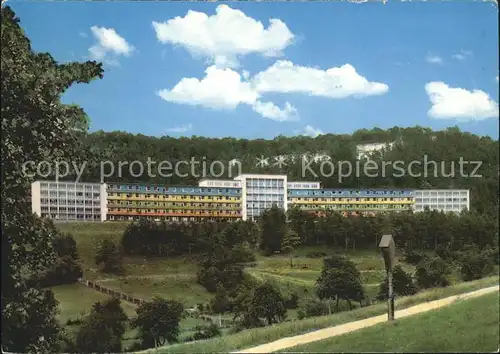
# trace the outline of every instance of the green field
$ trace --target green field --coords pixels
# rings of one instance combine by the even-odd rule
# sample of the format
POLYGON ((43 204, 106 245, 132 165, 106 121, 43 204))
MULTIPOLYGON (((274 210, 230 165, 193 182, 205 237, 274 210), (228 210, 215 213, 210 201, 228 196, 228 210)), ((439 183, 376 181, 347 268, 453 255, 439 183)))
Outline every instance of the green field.
MULTIPOLYGON (((329 316, 322 316, 282 323, 262 328, 256 328, 247 330, 234 334, 198 342, 178 344, 163 347, 155 350, 144 351, 150 353, 204 353, 227 352, 237 350, 241 350, 287 337, 306 333, 319 329, 359 320, 386 313, 387 309, 385 304, 376 304, 376 305, 343 312, 329 316)), ((395 303, 396 309, 403 309, 417 304, 471 291, 498 284, 499 280, 498 276, 493 276, 475 281, 457 284, 449 287, 429 290, 419 293, 414 296, 397 298, 395 303)))
POLYGON ((393 323, 385 323, 340 336, 288 349, 282 352, 424 352, 494 352, 499 350, 499 294, 496 292, 475 298, 461 301, 441 309, 397 320, 393 323))
MULTIPOLYGON (((104 286, 146 299, 156 296, 180 301, 187 307, 193 307, 200 303, 207 304, 213 296, 196 283, 196 262, 188 257, 161 258, 147 257, 124 257, 125 276, 110 275, 99 272, 93 260, 99 240, 107 237, 118 243, 128 223, 72 223, 58 225, 61 230, 72 234, 75 239, 83 265, 85 279, 93 280, 104 286)), ((245 348, 275 340, 287 336, 295 335, 338 324, 365 318, 383 313, 386 309, 384 304, 376 304, 372 306, 340 313, 333 316, 324 316, 301 320, 297 320, 297 310, 289 310, 286 322, 269 327, 248 330, 235 334, 200 342, 181 344, 165 347, 161 352, 209 352, 226 351, 245 348)), ((290 257, 277 255, 272 257, 257 256, 257 265, 246 269, 247 274, 257 280, 270 282, 286 296, 296 291, 300 297, 313 295, 315 284, 322 267, 322 258, 310 258, 306 255, 312 251, 321 251, 333 254, 333 249, 313 247, 302 247, 295 252, 293 258, 293 268, 290 267, 290 257)), ((385 274, 383 261, 378 249, 356 251, 348 250, 345 254, 354 262, 361 273, 367 296, 372 299, 378 293, 378 285, 384 278, 385 274)), ((64 325, 68 318, 75 319, 79 314, 87 312, 95 301, 103 300, 107 296, 79 285, 75 287, 56 289, 56 296, 61 304, 61 320, 64 325), (85 300, 74 302, 76 298, 80 299, 84 293, 85 300)), ((413 297, 396 299, 397 309, 498 283, 498 276, 468 283, 459 284, 443 289, 435 289, 421 293, 413 297)), ((187 318, 181 322, 181 339, 192 334, 195 326, 206 322, 202 320, 187 318)), ((132 344, 135 332, 127 331, 125 345, 132 344)), ((127 313, 134 315, 133 305, 124 303, 127 313)), ((413 267, 403 264, 406 271, 413 272, 413 267)))
MULTIPOLYGON (((90 289, 83 285, 79 284, 71 284, 58 286, 52 288, 56 299, 59 303, 59 309, 58 320, 64 325, 69 320, 75 320, 80 318, 89 313, 93 305, 98 301, 104 301, 109 299, 109 295, 90 289)), ((122 307, 128 316, 135 315, 135 310, 136 306, 122 301, 122 307)))
MULTIPOLYGON (((195 277, 197 269, 195 262, 187 257, 168 258, 138 257, 124 257, 124 266, 126 275, 120 277, 99 272, 93 261, 99 241, 106 237, 118 243, 128 223, 65 223, 57 225, 62 231, 72 234, 77 243, 79 254, 83 264, 85 279, 93 280, 104 286, 130 294, 147 299, 157 296, 181 301, 188 307, 194 306, 200 303, 206 303, 214 296, 196 283, 195 277)), ((247 273, 257 280, 269 281, 287 296, 292 292, 296 292, 301 296, 313 293, 316 280, 319 276, 322 266, 322 258, 310 258, 305 255, 312 251, 324 251, 331 254, 334 250, 315 247, 304 247, 295 251, 293 259, 293 268, 290 267, 290 258, 286 256, 277 256, 269 257, 257 256, 257 267, 247 268, 247 273)), ((378 290, 378 285, 383 279, 385 275, 383 261, 377 249, 356 251, 348 250, 346 253, 356 264, 361 273, 367 295, 371 298, 375 296, 378 290)), ((291 311, 288 317, 295 318, 295 311, 291 311)), ((411 267, 405 266, 407 270, 412 271, 411 267)))

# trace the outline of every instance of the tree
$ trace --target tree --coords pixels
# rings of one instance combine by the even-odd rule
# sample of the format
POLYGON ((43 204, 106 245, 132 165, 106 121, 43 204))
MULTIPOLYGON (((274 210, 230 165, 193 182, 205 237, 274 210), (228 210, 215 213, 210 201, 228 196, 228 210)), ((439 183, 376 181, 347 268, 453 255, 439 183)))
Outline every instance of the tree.
POLYGON ((39 284, 43 287, 47 287, 66 284, 76 283, 83 275, 83 271, 78 261, 79 258, 76 247, 76 243, 70 235, 63 235, 57 234, 54 238, 52 244, 57 256, 55 263, 52 267, 40 275, 35 281, 39 281, 39 284))
POLYGON ((415 275, 417 284, 420 288, 445 287, 449 285, 449 281, 446 277, 450 272, 449 265, 441 258, 436 256, 431 258, 422 260, 417 266, 415 275))
POLYGON ((1 218, 2 240, 2 350, 12 352, 45 352, 57 350, 59 333, 59 328, 55 319, 57 304, 51 291, 44 291, 29 279, 52 267, 55 260, 55 253, 51 245, 55 229, 32 214, 30 202, 30 185, 36 173, 37 164, 42 161, 53 163, 56 159, 78 163, 84 154, 90 155, 81 144, 81 138, 88 126, 86 115, 79 106, 61 104, 60 97, 73 83, 87 83, 103 74, 101 65, 94 62, 59 64, 47 53, 33 53, 29 39, 25 36, 16 16, 10 7, 2 4, 1 13, 1 120, 2 142, 1 194, 2 204, 1 218), (23 165, 26 161, 33 164, 23 165))
POLYGON ((285 237, 286 229, 286 217, 283 211, 274 204, 273 207, 263 212, 259 218, 261 238, 260 248, 268 255, 275 253, 280 251, 283 238, 285 237))
POLYGON ((316 283, 316 292, 319 298, 322 299, 336 300, 336 310, 339 311, 339 302, 341 299, 347 301, 351 310, 352 308, 351 300, 361 302, 364 298, 364 291, 360 277, 360 273, 356 268, 353 262, 341 255, 335 255, 324 259, 324 263, 322 271, 316 283))
POLYGON ((285 301, 280 293, 269 283, 265 283, 254 290, 251 305, 255 313, 258 317, 265 318, 268 325, 282 321, 286 316, 286 312, 285 301))
POLYGON ((295 249, 299 246, 301 242, 300 238, 294 230, 288 229, 286 232, 281 245, 281 251, 285 253, 289 253, 290 255, 290 268, 293 268, 293 253, 295 249))
POLYGON ((216 294, 211 300, 209 305, 210 309, 213 313, 221 314, 229 311, 231 303, 227 292, 224 287, 220 284, 218 285, 216 294))
POLYGON ((123 272, 122 260, 122 256, 119 247, 114 243, 110 240, 106 239, 100 243, 97 253, 95 257, 95 261, 98 266, 102 265, 102 270, 107 273, 115 273, 119 274, 123 272))
POLYGON ((480 252, 482 251, 472 249, 462 253, 460 256, 460 272, 461 276, 464 281, 469 281, 483 278, 492 272, 494 268, 494 265, 491 257, 487 251, 480 252))
POLYGON ((184 310, 182 303, 172 300, 165 300, 156 296, 152 301, 141 304, 137 310, 137 316, 131 323, 132 327, 138 329, 142 348, 157 347, 165 344, 166 340, 170 343, 176 342, 180 331, 179 324, 183 314, 184 310))
POLYGON ((120 352, 122 348, 122 341, 126 328, 126 323, 128 319, 120 304, 120 300, 115 297, 102 303, 100 302, 95 303, 90 313, 84 321, 76 335, 76 347, 79 352, 95 352, 99 353, 120 352))
MULTIPOLYGON (((413 282, 411 275, 407 274, 402 268, 399 264, 394 266, 393 273, 393 290, 395 295, 404 296, 414 295, 418 290, 413 282)), ((388 281, 387 276, 379 287, 379 293, 377 296, 378 300, 388 300, 388 281)))
POLYGON ((264 326, 264 322, 260 319, 252 302, 253 300, 254 290, 252 287, 244 285, 240 285, 233 294, 234 296, 232 303, 232 310, 234 314, 234 318, 237 322, 237 329, 245 329, 264 326))

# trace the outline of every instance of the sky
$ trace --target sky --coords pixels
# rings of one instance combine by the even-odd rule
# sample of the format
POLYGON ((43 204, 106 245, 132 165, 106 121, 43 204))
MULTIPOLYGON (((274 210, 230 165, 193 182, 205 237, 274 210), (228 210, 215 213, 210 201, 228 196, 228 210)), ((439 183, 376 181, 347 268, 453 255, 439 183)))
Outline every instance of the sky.
POLYGON ((104 63, 104 79, 71 87, 63 96, 63 102, 80 104, 91 118, 91 130, 124 131, 154 136, 192 136, 254 138, 269 139, 279 135, 349 134, 358 129, 423 126, 438 130, 451 126, 498 139, 499 88, 498 6, 490 2, 373 2, 358 4, 343 2, 224 2, 61 2, 8 0, 7 4, 15 11, 35 51, 48 52, 59 62, 97 60, 104 63))

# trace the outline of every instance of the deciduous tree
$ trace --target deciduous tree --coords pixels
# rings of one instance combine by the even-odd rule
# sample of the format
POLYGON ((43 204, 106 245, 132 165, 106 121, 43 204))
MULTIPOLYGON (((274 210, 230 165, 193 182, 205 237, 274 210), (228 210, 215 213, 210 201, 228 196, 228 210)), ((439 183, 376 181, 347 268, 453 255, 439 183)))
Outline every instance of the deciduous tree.
POLYGON ((11 352, 40 352, 56 350, 59 330, 55 318, 57 304, 51 292, 42 290, 27 281, 51 267, 55 260, 55 253, 52 247, 54 229, 33 216, 30 203, 30 184, 34 179, 37 164, 43 161, 50 163, 63 160, 78 163, 91 152, 82 147, 82 138, 88 127, 87 117, 80 106, 61 104, 60 96, 74 83, 87 83, 103 75, 101 65, 94 62, 58 64, 50 54, 33 52, 30 42, 21 29, 19 20, 9 6, 1 5, 1 120, 2 142, 1 194, 2 204, 1 218, 2 236, 2 349, 11 352))

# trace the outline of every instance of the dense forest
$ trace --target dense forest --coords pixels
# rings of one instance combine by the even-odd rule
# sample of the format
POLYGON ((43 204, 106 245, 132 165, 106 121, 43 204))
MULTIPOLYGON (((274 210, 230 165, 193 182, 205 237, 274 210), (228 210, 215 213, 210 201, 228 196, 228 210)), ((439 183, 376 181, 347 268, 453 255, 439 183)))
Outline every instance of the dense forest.
MULTIPOLYGON (((233 159, 240 160, 243 173, 278 173, 287 174, 290 180, 320 180, 324 187, 359 188, 375 187, 422 188, 463 188, 471 190, 472 208, 479 212, 498 213, 498 141, 461 131, 455 126, 442 131, 436 131, 418 126, 410 128, 395 127, 387 130, 375 128, 371 130, 361 129, 350 135, 325 134, 314 138, 302 136, 292 137, 279 136, 271 140, 258 139, 252 140, 230 138, 214 139, 194 136, 190 138, 153 137, 122 132, 95 132, 87 135, 84 140, 84 147, 91 157, 82 180, 99 182, 101 174, 101 161, 110 161, 116 166, 113 175, 105 164, 104 172, 109 174, 107 181, 141 182, 180 185, 193 185, 200 179, 191 173, 191 166, 181 165, 179 170, 188 175, 184 178, 174 174, 170 177, 160 176, 155 168, 160 161, 169 161, 173 166, 178 161, 206 161, 208 166, 212 161, 222 161, 227 168, 233 159), (310 164, 311 169, 319 174, 318 178, 309 173, 302 175, 303 167, 302 156, 327 155, 333 162, 350 161, 355 167, 356 155, 356 145, 375 142, 395 142, 393 148, 383 154, 377 152, 371 156, 373 161, 378 162, 378 178, 363 173, 364 161, 360 163, 360 174, 353 173, 339 181, 337 173, 330 177, 322 177, 320 173, 320 161, 310 164), (385 169, 385 175, 382 174, 382 161, 387 162, 403 161, 405 166, 414 161, 433 161, 438 163, 437 169, 430 163, 425 176, 424 168, 417 165, 412 169, 422 177, 402 176, 389 165, 385 169), (118 162, 140 161, 146 168, 148 159, 157 163, 152 168, 153 174, 145 172, 138 176, 137 168, 131 170, 127 164, 118 170, 118 162), (273 163, 273 157, 287 156, 286 164, 280 168, 273 163), (481 165, 476 172, 476 164, 465 164, 461 175, 459 161, 480 161, 481 165), (268 166, 256 165, 257 158, 262 156, 270 158, 268 166), (470 177, 473 173, 480 177, 470 177), (297 157, 292 161, 291 156, 297 157)), ((200 177, 203 171, 200 163, 195 171, 200 177)), ((226 172, 222 177, 228 177, 229 167, 226 172)), ((238 169, 234 168, 233 178, 238 169)))

